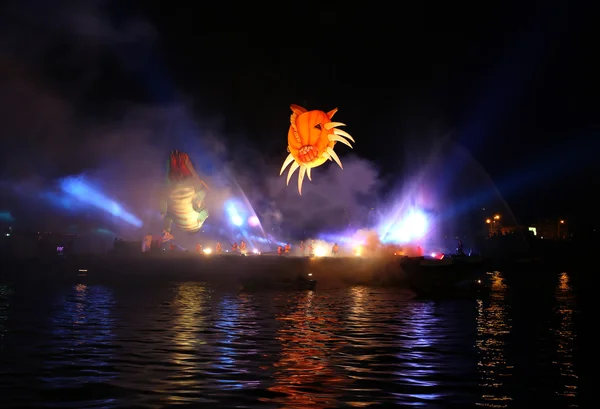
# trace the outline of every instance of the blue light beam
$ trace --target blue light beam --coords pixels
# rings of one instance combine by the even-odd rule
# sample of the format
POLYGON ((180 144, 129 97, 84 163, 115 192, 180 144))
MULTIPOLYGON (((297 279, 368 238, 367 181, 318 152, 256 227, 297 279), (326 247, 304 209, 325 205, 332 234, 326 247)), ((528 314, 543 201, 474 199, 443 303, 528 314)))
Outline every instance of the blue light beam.
POLYGON ((234 225, 238 227, 241 227, 244 223, 244 219, 238 210, 238 207, 236 201, 230 200, 225 204, 225 210, 229 218, 230 222, 234 225))
POLYGON ((15 220, 10 211, 0 211, 0 221, 7 222, 14 222, 15 220))
POLYGON ((143 223, 141 220, 134 215, 128 212, 118 203, 99 192, 78 178, 69 177, 61 180, 60 185, 61 189, 66 193, 72 196, 81 202, 89 204, 114 216, 136 227, 142 227, 143 223))

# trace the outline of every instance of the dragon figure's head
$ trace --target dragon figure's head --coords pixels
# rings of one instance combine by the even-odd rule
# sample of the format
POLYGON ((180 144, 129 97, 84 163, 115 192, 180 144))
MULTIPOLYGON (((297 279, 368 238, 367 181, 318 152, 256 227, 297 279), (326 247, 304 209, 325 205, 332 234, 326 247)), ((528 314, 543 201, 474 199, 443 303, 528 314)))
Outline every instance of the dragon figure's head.
POLYGON ((173 150, 170 154, 168 169, 168 176, 169 180, 174 181, 181 181, 194 176, 194 171, 192 167, 191 163, 187 154, 179 151, 180 150, 173 150))

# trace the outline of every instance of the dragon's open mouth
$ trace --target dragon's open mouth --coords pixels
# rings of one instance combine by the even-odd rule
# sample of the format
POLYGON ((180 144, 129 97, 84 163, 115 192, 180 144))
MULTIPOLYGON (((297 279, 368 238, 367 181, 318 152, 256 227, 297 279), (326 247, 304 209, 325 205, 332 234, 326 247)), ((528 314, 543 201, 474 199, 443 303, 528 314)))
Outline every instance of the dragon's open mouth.
POLYGON ((177 150, 173 150, 170 155, 169 166, 168 173, 169 171, 169 179, 173 181, 178 181, 186 179, 194 175, 192 171, 188 166, 189 160, 188 155, 184 153, 177 150))

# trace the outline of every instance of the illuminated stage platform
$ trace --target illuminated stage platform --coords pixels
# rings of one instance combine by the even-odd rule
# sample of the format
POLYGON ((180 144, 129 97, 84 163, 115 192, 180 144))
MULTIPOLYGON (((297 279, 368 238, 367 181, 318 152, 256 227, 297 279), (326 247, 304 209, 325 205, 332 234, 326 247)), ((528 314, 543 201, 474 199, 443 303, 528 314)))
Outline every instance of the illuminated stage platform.
POLYGON ((87 280, 91 282, 116 281, 136 281, 142 285, 145 280, 196 281, 205 281, 217 285, 235 287, 251 284, 254 288, 267 287, 274 283, 285 282, 301 279, 317 281, 317 289, 322 289, 361 285, 409 287, 412 282, 426 280, 461 280, 474 270, 463 266, 444 266, 440 268, 422 267, 421 260, 393 256, 376 258, 350 257, 328 257, 316 258, 268 255, 202 255, 186 253, 167 253, 149 254, 140 253, 136 254, 91 257, 75 256, 58 260, 36 260, 25 262, 18 262, 12 267, 13 274, 50 279, 87 280))

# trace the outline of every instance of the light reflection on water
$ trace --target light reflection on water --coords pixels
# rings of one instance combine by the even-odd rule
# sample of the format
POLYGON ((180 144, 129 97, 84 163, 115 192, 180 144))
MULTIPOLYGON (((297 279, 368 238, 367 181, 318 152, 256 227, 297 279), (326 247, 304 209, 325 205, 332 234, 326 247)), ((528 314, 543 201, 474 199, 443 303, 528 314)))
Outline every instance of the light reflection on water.
POLYGON ((511 376, 514 368, 506 362, 505 350, 508 337, 512 328, 507 305, 505 301, 507 293, 507 287, 503 280, 501 273, 497 272, 488 273, 491 284, 491 293, 488 303, 481 299, 477 300, 477 338, 476 345, 479 352, 479 358, 478 367, 480 375, 480 381, 481 401, 477 404, 485 407, 502 408, 507 407, 511 399, 506 393, 504 386, 505 379, 511 376))
POLYGON ((220 389, 228 390, 259 387, 260 383, 259 379, 254 379, 247 366, 259 353, 256 343, 259 331, 256 319, 257 314, 252 305, 252 296, 245 294, 229 294, 221 298, 218 315, 220 319, 216 322, 217 328, 222 329, 223 337, 217 347, 216 357, 217 361, 214 366, 217 371, 213 374, 217 375, 221 372, 226 372, 230 374, 232 379, 221 381, 220 389))
POLYGON ((319 295, 312 291, 297 294, 276 318, 282 324, 276 336, 281 343, 280 359, 274 365, 277 370, 274 375, 275 383, 268 390, 281 395, 273 399, 264 399, 265 402, 273 402, 288 408, 328 407, 339 398, 344 386, 350 380, 339 375, 339 369, 335 364, 335 354, 345 342, 335 334, 341 332, 340 323, 335 311, 328 308, 329 303, 314 302, 319 295))
MULTIPOLYGON (((115 402, 114 398, 94 397, 93 386, 109 384, 118 374, 117 369, 111 364, 117 345, 114 327, 115 320, 111 311, 115 304, 114 293, 107 287, 98 285, 92 286, 77 284, 57 300, 51 312, 52 330, 51 341, 43 351, 44 367, 38 378, 43 382, 42 387, 49 390, 65 390, 65 393, 82 388, 90 391, 82 402, 77 403, 73 406, 90 406, 111 407, 115 402)), ((55 406, 66 406, 62 403, 55 406)), ((53 406, 50 402, 47 406, 53 406)))
MULTIPOLYGON (((558 316, 558 324, 554 331, 556 339, 557 356, 555 363, 559 368, 561 379, 558 383, 559 387, 556 394, 568 400, 573 402, 577 395, 578 376, 575 371, 573 360, 574 356, 574 344, 576 337, 574 330, 574 325, 573 318, 575 306, 575 297, 573 294, 568 274, 564 272, 559 275, 559 282, 556 288, 555 294, 556 302, 556 312, 558 316)), ((577 407, 576 403, 571 403, 569 407, 577 407)))
MULTIPOLYGON (((177 282, 158 285, 123 284, 118 286, 58 285, 37 291, 27 283, 9 288, 0 286, 0 328, 5 334, 0 344, 0 362, 7 375, 0 373, 0 386, 3 408, 15 405, 38 407, 41 400, 54 407, 161 407, 184 404, 205 407, 362 407, 374 404, 433 407, 468 407, 474 404, 501 407, 515 405, 516 395, 531 393, 520 386, 531 373, 517 372, 507 363, 507 348, 518 339, 509 317, 513 300, 500 273, 493 273, 491 298, 480 301, 404 301, 395 290, 359 286, 329 291, 303 292, 258 292, 251 295, 217 291, 205 283, 177 282), (6 315, 10 304, 10 320, 6 315)), ((566 274, 557 288, 549 288, 547 294, 554 297, 554 314, 560 318, 558 325, 544 324, 552 336, 557 355, 554 363, 543 361, 541 371, 552 376, 552 368, 561 368, 551 383, 552 393, 574 406, 578 382, 577 368, 572 365, 576 330, 573 320, 575 301, 566 274)))
POLYGON ((6 321, 8 321, 9 312, 11 303, 10 297, 12 293, 11 287, 5 284, 0 283, 0 348, 3 348, 3 344, 4 338, 7 328, 6 321))
POLYGON ((205 374, 203 362, 197 358, 197 354, 202 350, 202 346, 206 343, 201 334, 206 328, 205 323, 206 311, 209 307, 209 302, 211 294, 203 283, 187 282, 176 285, 174 289, 174 298, 169 307, 171 318, 170 322, 164 324, 169 327, 168 333, 171 339, 171 345, 167 343, 162 348, 169 353, 169 367, 173 368, 169 372, 156 378, 157 385, 151 390, 165 397, 164 402, 170 405, 197 402, 198 383, 197 379, 205 374))

